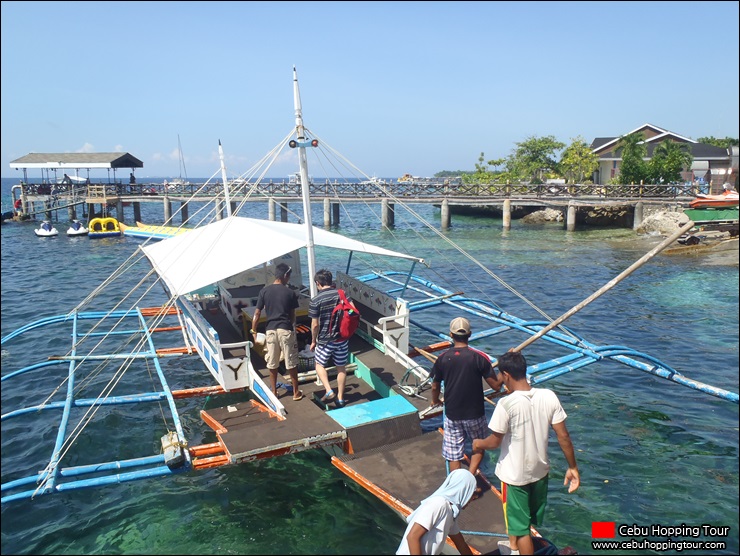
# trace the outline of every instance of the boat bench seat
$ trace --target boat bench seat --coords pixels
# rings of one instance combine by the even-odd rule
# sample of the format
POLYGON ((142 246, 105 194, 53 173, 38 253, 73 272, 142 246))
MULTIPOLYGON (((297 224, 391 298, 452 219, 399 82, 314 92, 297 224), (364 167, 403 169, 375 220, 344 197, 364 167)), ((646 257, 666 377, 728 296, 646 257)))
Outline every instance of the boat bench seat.
MULTIPOLYGON (((360 312, 360 318, 374 327, 380 326, 379 319, 396 315, 391 315, 383 314, 366 305, 365 305, 358 301, 352 300, 355 305, 360 312)), ((394 321, 390 321, 386 323, 387 329, 393 329, 402 328, 402 325, 394 321)))
POLYGON ((396 299, 376 289, 370 285, 346 274, 339 272, 336 277, 337 287, 343 289, 347 295, 352 301, 360 312, 361 321, 365 321, 369 326, 382 333, 383 329, 391 330, 405 327, 404 318, 397 315, 396 299), (398 320, 386 320, 381 323, 381 319, 389 319, 394 318, 398 320))

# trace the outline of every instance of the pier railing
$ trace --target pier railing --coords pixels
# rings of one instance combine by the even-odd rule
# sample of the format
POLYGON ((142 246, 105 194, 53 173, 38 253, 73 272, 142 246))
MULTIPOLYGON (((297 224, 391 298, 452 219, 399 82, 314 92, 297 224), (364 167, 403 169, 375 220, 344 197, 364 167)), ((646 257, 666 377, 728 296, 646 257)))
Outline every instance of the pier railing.
MULTIPOLYGON (((359 183, 327 182, 325 183, 311 183, 309 187, 312 198, 373 198, 392 197, 415 198, 493 198, 528 197, 532 198, 555 197, 618 199, 668 199, 693 198, 700 192, 694 184, 646 184, 614 185, 582 184, 471 184, 451 185, 443 183, 395 184, 382 185, 359 183)), ((206 185, 198 184, 166 185, 159 183, 144 184, 88 185, 88 197, 95 198, 117 196, 181 196, 210 198, 224 193, 220 182, 206 185)), ((301 188, 299 184, 278 182, 263 182, 256 184, 242 183, 230 184, 230 196, 240 197, 251 191, 252 197, 301 198, 301 188)))
MULTIPOLYGON (((653 200, 657 201, 690 200, 702 191, 694 184, 646 184, 614 185, 581 184, 449 184, 441 181, 407 184, 344 183, 327 181, 323 183, 316 182, 309 184, 312 199, 353 200, 388 198, 417 199, 423 202, 431 202, 449 198, 451 201, 485 203, 487 199, 492 201, 538 199, 550 199, 560 202, 570 199, 626 201, 653 200)), ((208 200, 223 196, 223 186, 219 181, 206 185, 199 183, 178 184, 146 183, 139 184, 101 183, 73 185, 22 184, 22 195, 29 201, 39 201, 54 205, 63 200, 64 204, 91 203, 104 203, 131 200, 141 201, 146 197, 153 199, 167 197, 182 200, 189 198, 208 200)), ((243 199, 248 193, 252 200, 277 199, 298 199, 302 197, 300 184, 268 181, 257 184, 241 182, 229 183, 231 199, 243 199)))

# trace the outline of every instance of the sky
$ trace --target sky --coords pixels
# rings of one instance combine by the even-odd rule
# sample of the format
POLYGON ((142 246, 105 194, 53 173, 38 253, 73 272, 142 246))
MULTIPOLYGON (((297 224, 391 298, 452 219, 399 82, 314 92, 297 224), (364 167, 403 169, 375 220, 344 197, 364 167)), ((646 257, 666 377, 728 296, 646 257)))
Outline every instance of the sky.
MULTIPOLYGON (((209 177, 219 170, 218 141, 222 142, 229 176, 243 174, 294 129, 293 66, 297 68, 305 127, 367 174, 394 179, 405 173, 429 177, 440 171, 473 170, 482 152, 487 160, 509 156, 520 141, 549 135, 567 144, 580 137, 590 144, 596 137, 618 137, 648 123, 687 137, 740 137, 738 2, 311 2, 35 2, 3 1, 1 7, 1 131, 0 176, 11 178, 23 176, 8 163, 31 152, 127 152, 144 162, 136 177, 177 177, 182 174, 178 153, 179 136, 187 177, 209 177)), ((270 177, 284 178, 298 170, 295 150, 290 150, 267 172, 270 177)))

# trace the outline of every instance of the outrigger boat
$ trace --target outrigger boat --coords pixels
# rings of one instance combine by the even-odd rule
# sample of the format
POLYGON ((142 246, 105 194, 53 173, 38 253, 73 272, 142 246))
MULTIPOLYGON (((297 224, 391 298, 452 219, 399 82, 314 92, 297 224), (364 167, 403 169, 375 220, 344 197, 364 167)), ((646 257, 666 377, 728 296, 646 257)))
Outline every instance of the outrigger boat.
MULTIPOLYGON (((538 384, 598 362, 614 362, 738 404, 738 394, 695 381, 652 356, 621 346, 597 346, 562 325, 563 321, 608 290, 675 240, 680 230, 586 300, 557 319, 537 320, 517 318, 483 295, 479 299, 428 279, 426 258, 313 227, 311 219, 306 150, 322 153, 323 144, 304 127, 297 78, 294 68, 295 129, 273 152, 273 161, 285 145, 296 149, 303 186, 303 212, 300 224, 242 217, 243 202, 232 213, 222 147, 219 143, 227 218, 196 226, 185 233, 150 229, 151 235, 106 283, 146 262, 147 269, 135 288, 110 311, 85 310, 102 289, 66 314, 40 319, 1 338, 5 350, 19 337, 50 326, 71 326, 70 351, 2 375, 3 389, 43 368, 47 379, 58 369, 63 387, 55 383, 52 395, 33 384, 38 398, 19 408, 3 408, 3 442, 10 437, 14 422, 41 419, 32 430, 46 431, 51 425, 58 431, 53 445, 3 457, 2 503, 79 489, 192 472, 320 448, 329 453, 333 465, 404 517, 441 483, 446 472, 441 456, 441 435, 430 419, 440 417, 443 408, 430 408, 430 374, 434 352, 451 345, 446 326, 454 316, 466 315, 473 324, 472 344, 509 333, 524 339, 517 350, 539 339, 548 344, 550 359, 532 360, 528 370, 531 383, 538 384), (310 370, 300 373, 306 400, 284 404, 266 384, 269 376, 260 349, 246 335, 260 289, 273 280, 273 266, 285 260, 293 269, 290 284, 300 296, 297 331, 307 330, 307 305, 314 292, 317 253, 361 311, 361 326, 350 342, 351 353, 344 408, 320 403, 324 390, 310 370), (106 417, 123 414, 134 423, 155 423, 140 448, 109 446, 106 417), (80 436, 111 449, 101 460, 76 442, 80 436), (208 373, 194 371, 189 362, 199 356, 208 373), (161 438, 161 450, 152 450, 150 438, 161 438), (205 426, 198 428, 191 414, 198 412, 205 426), (193 401, 208 396, 208 403, 193 401)), ((488 488, 461 516, 460 523, 471 546, 479 553, 492 552, 506 533, 499 492, 481 475, 488 488)), ((415 216, 414 210, 380 184, 378 193, 415 216)), ((238 178, 242 194, 248 197, 251 178, 238 178)), ((435 242, 452 242, 432 228, 435 242)), ((492 403, 505 392, 486 392, 492 403)))

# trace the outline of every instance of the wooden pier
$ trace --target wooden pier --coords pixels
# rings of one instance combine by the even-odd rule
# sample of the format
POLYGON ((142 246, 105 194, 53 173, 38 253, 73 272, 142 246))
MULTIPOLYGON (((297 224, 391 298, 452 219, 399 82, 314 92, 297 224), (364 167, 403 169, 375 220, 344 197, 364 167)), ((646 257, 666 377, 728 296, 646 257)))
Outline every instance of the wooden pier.
MULTIPOLYGON (((440 207, 440 227, 445 230, 451 226, 451 215, 455 212, 490 209, 492 214, 501 214, 504 229, 510 228, 512 217, 548 207, 564 212, 565 229, 574 230, 577 211, 603 207, 626 207, 632 214, 632 228, 641 223, 643 207, 647 205, 680 209, 697 195, 693 185, 611 185, 459 184, 451 185, 443 181, 408 184, 340 183, 327 180, 323 183, 311 183, 310 190, 311 199, 324 205, 324 227, 338 226, 340 219, 340 205, 346 203, 378 203, 381 207, 383 226, 395 227, 394 207, 396 203, 414 203, 431 204, 440 207)), ((157 183, 131 184, 118 183, 54 186, 39 184, 23 184, 14 187, 14 202, 18 187, 24 214, 33 218, 40 214, 49 220, 61 210, 66 210, 70 220, 78 217, 77 208, 83 206, 82 216, 112 214, 120 221, 126 221, 125 208, 132 205, 134 221, 141 221, 141 203, 161 203, 163 207, 163 223, 174 225, 172 205, 179 203, 177 220, 187 224, 189 203, 216 203, 216 218, 224 218, 225 205, 222 182, 177 185, 157 183)), ((268 219, 288 221, 290 204, 298 204, 298 212, 302 214, 302 197, 299 184, 268 181, 257 185, 243 182, 230 184, 230 200, 233 210, 241 203, 268 202, 268 219)))

